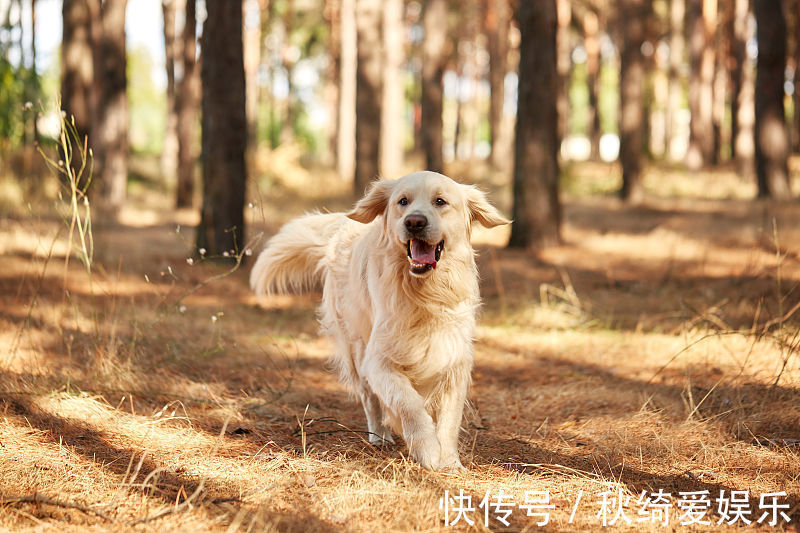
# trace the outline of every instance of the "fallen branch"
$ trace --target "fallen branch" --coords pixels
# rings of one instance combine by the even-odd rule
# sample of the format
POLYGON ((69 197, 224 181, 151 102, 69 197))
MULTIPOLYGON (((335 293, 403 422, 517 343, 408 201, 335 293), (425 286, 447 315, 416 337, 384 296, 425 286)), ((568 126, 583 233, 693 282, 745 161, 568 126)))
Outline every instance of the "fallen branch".
POLYGON ((40 505, 48 505, 65 508, 78 510, 87 514, 93 514, 110 522, 115 522, 115 519, 102 512, 76 503, 52 499, 36 493, 30 496, 20 496, 8 497, 0 495, 0 506, 10 505, 24 503, 32 503, 40 505))

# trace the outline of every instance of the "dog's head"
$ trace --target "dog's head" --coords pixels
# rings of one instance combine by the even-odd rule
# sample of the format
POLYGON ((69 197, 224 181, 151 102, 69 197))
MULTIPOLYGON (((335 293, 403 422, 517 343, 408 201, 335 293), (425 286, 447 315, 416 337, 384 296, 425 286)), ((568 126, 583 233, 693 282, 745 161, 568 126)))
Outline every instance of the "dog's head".
POLYGON ((395 243, 399 253, 405 253, 408 260, 410 273, 414 276, 421 277, 428 276, 440 261, 445 261, 448 253, 457 251, 463 253, 468 250, 472 224, 476 222, 488 228, 509 223, 487 200, 483 192, 472 186, 460 184, 441 174, 426 171, 413 173, 396 180, 384 180, 373 182, 366 194, 346 216, 361 223, 369 223, 379 216, 384 218, 383 232, 390 245, 395 243))

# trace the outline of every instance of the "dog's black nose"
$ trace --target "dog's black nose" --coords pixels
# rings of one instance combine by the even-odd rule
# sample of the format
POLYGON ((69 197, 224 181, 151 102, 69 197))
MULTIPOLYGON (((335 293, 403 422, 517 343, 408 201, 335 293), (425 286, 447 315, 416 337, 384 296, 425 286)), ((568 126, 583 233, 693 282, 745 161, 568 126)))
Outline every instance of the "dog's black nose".
POLYGON ((411 214, 405 217, 404 222, 405 226, 409 232, 416 233, 421 231, 427 226, 428 220, 424 215, 420 214, 411 214))

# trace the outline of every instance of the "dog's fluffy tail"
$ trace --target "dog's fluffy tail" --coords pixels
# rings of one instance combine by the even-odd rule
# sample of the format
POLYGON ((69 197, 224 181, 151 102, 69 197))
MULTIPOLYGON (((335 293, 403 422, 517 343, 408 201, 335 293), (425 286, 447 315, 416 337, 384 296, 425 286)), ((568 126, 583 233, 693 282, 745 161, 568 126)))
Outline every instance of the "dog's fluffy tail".
POLYGON ((307 215, 292 221, 283 226, 277 234, 270 239, 252 269, 250 277, 251 288, 259 295, 292 292, 300 292, 316 285, 321 282, 325 273, 325 258, 331 237, 347 219, 340 213, 318 214, 307 215))

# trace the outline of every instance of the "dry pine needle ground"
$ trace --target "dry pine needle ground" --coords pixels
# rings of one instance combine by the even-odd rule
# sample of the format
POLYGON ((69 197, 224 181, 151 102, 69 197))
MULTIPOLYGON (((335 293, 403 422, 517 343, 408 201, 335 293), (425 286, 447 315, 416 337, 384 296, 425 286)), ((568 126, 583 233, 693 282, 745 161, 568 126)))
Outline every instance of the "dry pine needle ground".
MULTIPOLYGON (((404 445, 376 449, 365 441, 363 414, 324 365, 330 345, 317 335, 314 309, 319 295, 277 298, 260 307, 246 287, 246 267, 229 275, 207 260, 186 261, 189 248, 191 213, 164 214, 152 197, 126 209, 121 224, 95 229, 97 256, 91 281, 75 256, 65 267, 69 244, 60 218, 14 213, 0 221, 0 461, 0 527, 14 530, 115 531, 351 531, 536 530, 543 515, 528 516, 519 503, 547 494, 548 530, 594 530, 615 514, 601 513, 602 494, 625 503, 612 527, 622 530, 662 530, 661 522, 638 521, 641 493, 670 492, 670 529, 740 529, 718 523, 717 496, 745 490, 756 521, 760 494, 783 491, 790 528, 800 521, 800 361, 798 357, 800 206, 765 206, 742 200, 659 198, 639 208, 622 207, 608 197, 567 199, 563 246, 538 255, 501 249, 503 231, 476 234, 485 306, 478 335, 471 407, 462 435, 462 456, 470 471, 462 475, 429 473, 408 460, 404 445), (708 491, 711 509, 704 518, 711 524, 682 526, 678 493, 708 491), (450 527, 440 503, 445 494, 468 497, 473 509, 450 527), (492 506, 487 528, 481 501, 487 493, 515 504, 505 527, 492 506)), ((299 199, 293 209, 265 215, 258 206, 251 212, 256 227, 269 235, 280 221, 307 207, 299 199)), ((345 201, 335 196, 328 206, 339 209, 345 201)))

